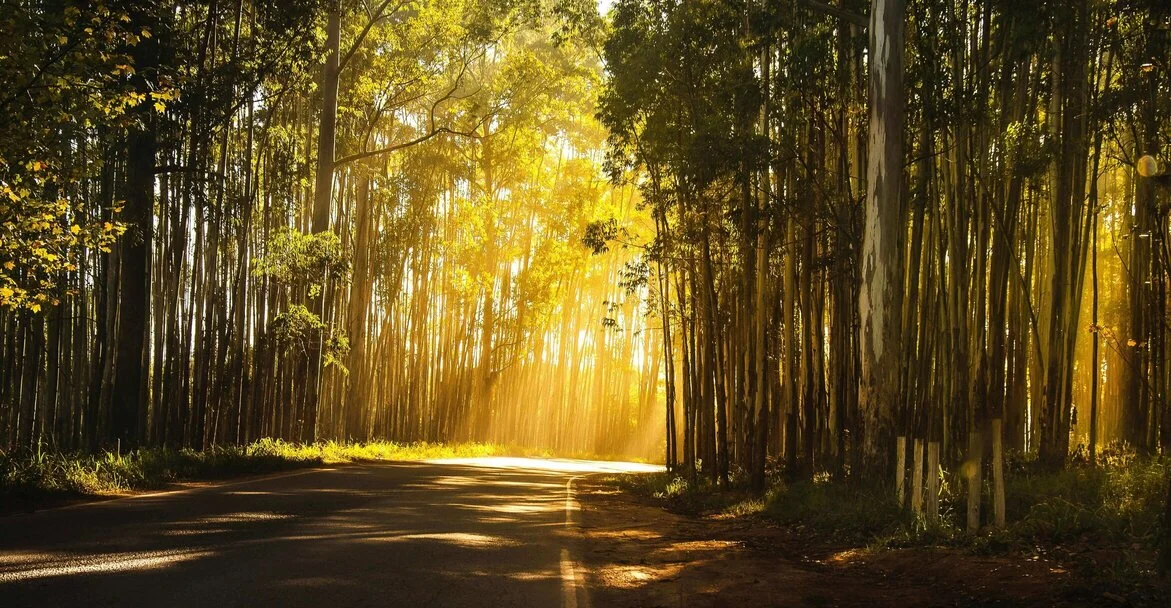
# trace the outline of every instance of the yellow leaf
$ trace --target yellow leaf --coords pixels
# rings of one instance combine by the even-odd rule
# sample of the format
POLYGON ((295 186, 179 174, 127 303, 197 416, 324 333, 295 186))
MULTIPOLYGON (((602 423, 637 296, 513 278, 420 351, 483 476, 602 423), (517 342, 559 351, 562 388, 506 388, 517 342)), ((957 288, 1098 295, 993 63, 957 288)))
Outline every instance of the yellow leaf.
POLYGON ((160 101, 154 101, 154 107, 157 112, 162 113, 167 109, 164 103, 160 101))
POLYGON ((15 266, 15 263, 11 261, 7 261, 4 265, 5 269, 10 270, 14 270, 15 266))
POLYGON ((79 225, 75 224, 71 226, 70 231, 72 234, 76 235, 80 233, 81 229, 79 225))
POLYGON ((41 309, 41 305, 38 303, 34 303, 29 306, 30 310, 35 313, 39 312, 41 309))
POLYGON ((0 287, 0 297, 9 298, 13 296, 15 292, 11 288, 5 287, 0 287))

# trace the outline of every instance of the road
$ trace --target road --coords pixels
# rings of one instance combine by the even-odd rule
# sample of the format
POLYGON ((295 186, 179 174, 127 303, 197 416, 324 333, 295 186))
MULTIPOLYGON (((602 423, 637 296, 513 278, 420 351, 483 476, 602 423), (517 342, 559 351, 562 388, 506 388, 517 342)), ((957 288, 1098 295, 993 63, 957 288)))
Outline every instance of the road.
POLYGON ((320 468, 186 490, 126 498, 0 518, 0 604, 6 608, 29 606, 214 606, 405 606, 542 606, 588 608, 589 600, 577 554, 572 479, 582 474, 655 469, 644 465, 584 461, 490 458, 320 468))

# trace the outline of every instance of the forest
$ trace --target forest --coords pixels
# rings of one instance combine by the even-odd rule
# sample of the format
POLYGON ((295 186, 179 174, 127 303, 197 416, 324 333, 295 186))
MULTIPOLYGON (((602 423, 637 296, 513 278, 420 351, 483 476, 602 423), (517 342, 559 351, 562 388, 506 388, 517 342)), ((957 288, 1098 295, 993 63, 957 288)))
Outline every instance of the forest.
POLYGON ((505 440, 574 452, 642 451, 655 437, 631 438, 633 429, 650 427, 662 338, 646 330, 638 298, 621 291, 619 277, 633 255, 620 251, 594 257, 582 242, 589 223, 606 219, 651 236, 652 226, 633 185, 611 185, 602 171, 606 132, 594 116, 603 76, 590 36, 599 20, 593 4, 501 2, 305 2, 65 2, 5 4, 4 29, 27 34, 6 37, 3 59, 3 239, 3 381, 0 410, 5 445, 86 449, 162 445, 197 448, 270 437, 309 442, 320 439, 505 440))
POLYGON ((599 116, 610 130, 608 168, 619 183, 637 182, 658 230, 644 258, 666 337, 667 464, 726 480, 731 466, 745 471, 760 488, 769 458, 779 458, 796 476, 868 470, 891 476, 900 499, 937 517, 938 476, 924 471, 965 469, 969 528, 980 528, 984 516, 1003 526, 1005 454, 1030 454, 1046 467, 1061 468, 1074 459, 1095 461, 1108 446, 1160 454, 1171 442, 1167 413, 1167 174, 1171 8, 1162 2, 1065 2, 873 1, 867 18, 862 2, 830 6, 805 0, 789 3, 630 1, 616 3, 605 51, 608 78, 599 116), (985 475, 991 479, 991 512, 980 514, 985 475))
POLYGON ((930 522, 940 520, 940 483, 962 483, 966 529, 1006 526, 1006 483, 1020 466, 1056 471, 1130 458, 1162 461, 1171 445, 1171 327, 1171 5, 1163 0, 424 0, 12 0, 0 8, 0 450, 48 449, 76 453, 156 447, 206 449, 276 438, 292 442, 485 442, 653 460, 684 479, 762 492, 776 480, 882 478, 899 504, 930 522))

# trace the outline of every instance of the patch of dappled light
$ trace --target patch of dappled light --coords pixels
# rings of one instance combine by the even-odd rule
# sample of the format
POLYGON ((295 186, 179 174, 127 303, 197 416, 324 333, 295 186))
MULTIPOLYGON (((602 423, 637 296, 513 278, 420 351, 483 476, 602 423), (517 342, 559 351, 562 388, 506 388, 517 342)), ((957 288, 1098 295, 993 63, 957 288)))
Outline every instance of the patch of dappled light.
POLYGON ((547 513, 561 510, 561 502, 554 500, 527 500, 523 502, 518 502, 498 504, 481 504, 453 503, 445 506, 457 508, 484 512, 514 514, 547 513))
POLYGON ((865 551, 861 549, 847 549, 836 553, 831 556, 825 561, 832 564, 841 565, 847 564, 856 560, 864 556, 865 551))
POLYGON ((549 571, 543 571, 541 572, 520 572, 510 573, 506 575, 506 578, 519 581, 538 581, 549 580, 560 577, 549 571))
POLYGON ((230 532, 230 530, 223 528, 192 528, 190 529, 175 529, 164 531, 162 536, 195 536, 217 534, 230 532))
POLYGON ((511 572, 490 571, 481 569, 469 569, 465 570, 437 570, 433 572, 441 576, 454 579, 480 577, 489 577, 495 579, 505 579, 523 582, 545 581, 559 579, 559 574, 547 569, 533 571, 511 572))
POLYGON ((541 504, 531 504, 533 503, 521 504, 514 503, 510 504, 495 505, 491 510, 497 512, 513 514, 540 513, 554 511, 558 510, 557 505, 541 504))
POLYGON ((423 490, 428 485, 463 486, 476 485, 483 485, 482 481, 470 476, 446 476, 436 478, 427 484, 422 486, 423 490))
POLYGON ((343 585, 348 585, 352 586, 357 584, 355 581, 337 577, 303 577, 297 578, 281 580, 281 586, 308 588, 316 587, 333 588, 343 585))
POLYGON ((730 549, 740 546, 740 543, 733 541, 709 540, 701 541, 688 541, 675 543, 670 546, 670 550, 675 551, 712 551, 730 549))
POLYGON ((614 538, 624 540, 652 540, 662 538, 661 534, 649 530, 631 529, 618 529, 614 530, 594 530, 589 535, 600 538, 614 538))
POLYGON ((481 485, 491 486, 514 487, 540 489, 560 489, 565 486, 561 483, 547 483, 528 481, 516 481, 493 479, 486 479, 482 481, 481 485))
POLYGON ((170 550, 168 551, 138 552, 113 554, 63 556, 53 560, 30 564, 0 567, 0 583, 6 583, 56 577, 98 573, 106 573, 163 568, 203 557, 212 555, 212 551, 202 550, 170 550))
POLYGON ((201 525, 210 523, 219 524, 241 523, 248 522, 271 521, 290 519, 296 516, 290 514, 271 512, 237 512, 203 518, 200 521, 201 525))
POLYGON ((26 565, 34 563, 41 563, 61 559, 61 554, 40 552, 42 553, 14 553, 0 554, 0 571, 6 566, 15 564, 18 565, 26 565))
POLYGON ((522 518, 505 516, 479 516, 476 521, 486 524, 514 524, 519 522, 522 518))
POLYGON ((362 491, 349 488, 314 488, 307 491, 316 494, 334 494, 341 495, 346 498, 373 498, 382 497, 387 494, 382 491, 362 491))
POLYGON ((486 468, 509 469, 540 470, 563 473, 647 473, 660 472, 664 470, 663 466, 640 463, 578 460, 572 459, 547 459, 512 457, 480 457, 478 458, 463 458, 437 459, 425 461, 431 464, 472 466, 486 468))
POLYGON ((600 579, 604 580, 607 587, 630 589, 642 587, 650 583, 675 579, 684 568, 683 563, 651 567, 616 565, 602 568, 597 575, 600 579))
POLYGON ((482 548, 516 546, 521 545, 517 541, 497 536, 469 533, 423 533, 392 536, 374 537, 369 540, 384 542, 406 542, 423 540, 428 541, 437 541, 441 543, 453 545, 464 548, 482 548))

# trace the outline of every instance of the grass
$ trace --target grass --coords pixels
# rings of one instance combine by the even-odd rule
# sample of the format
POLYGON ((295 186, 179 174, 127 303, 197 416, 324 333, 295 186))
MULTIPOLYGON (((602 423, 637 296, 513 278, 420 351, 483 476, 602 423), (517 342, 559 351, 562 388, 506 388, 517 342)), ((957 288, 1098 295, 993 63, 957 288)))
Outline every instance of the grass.
MULTIPOLYGON (((1138 605, 1158 605, 1166 591, 1155 572, 1155 556, 1161 530, 1167 479, 1171 462, 1116 453, 1095 468, 1077 460, 1063 472, 1048 471, 1030 461, 1013 461, 1006 482, 1006 528, 966 532, 966 483, 956 474, 943 475, 940 497, 940 522, 931 525, 898 506, 892 486, 855 480, 835 481, 826 476, 788 483, 779 475, 771 476, 769 490, 761 496, 748 493, 744 478, 734 475, 728 488, 718 488, 702 478, 694 482, 668 473, 616 476, 606 480, 613 485, 676 512, 719 519, 749 517, 775 522, 793 530, 806 548, 831 552, 845 545, 872 554, 898 549, 951 548, 986 555, 1010 555, 1023 560, 1046 556, 1075 573, 1066 592, 1085 598, 1129 598, 1138 605)), ((985 519, 990 518, 990 505, 985 500, 985 519)))
MULTIPOLYGON (((1167 479, 1171 466, 1166 460, 1140 458, 1116 448, 1106 452, 1097 468, 1077 459, 1065 470, 1056 472, 1044 469, 1032 460, 1011 459, 1006 481, 1006 528, 999 530, 985 529, 973 535, 964 530, 966 507, 966 485, 957 475, 947 474, 942 479, 940 501, 941 522, 931 525, 898 506, 891 486, 855 481, 834 481, 826 476, 787 484, 780 476, 771 477, 770 489, 761 497, 748 493, 741 478, 734 475, 728 489, 720 489, 703 479, 693 482, 668 473, 616 476, 607 480, 625 491, 654 501, 677 513, 722 517, 757 516, 785 525, 800 528, 829 540, 852 543, 878 550, 903 547, 945 546, 967 548, 983 552, 1044 552, 1065 547, 1069 553, 1115 548, 1124 561, 1150 561, 1160 535, 1167 479)), ((990 519, 991 505, 986 498, 984 506, 986 519, 990 519)))
POLYGON ((376 442, 359 444, 328 442, 300 444, 270 439, 263 439, 244 446, 220 447, 216 446, 204 451, 152 448, 139 450, 123 455, 107 452, 94 455, 74 454, 43 450, 6 453, 0 450, 0 503, 29 502, 81 496, 114 495, 161 488, 174 482, 220 479, 243 475, 266 473, 296 468, 340 463, 463 457, 510 456, 548 456, 542 451, 481 443, 444 444, 376 442))
POLYGON ((627 493, 660 503, 671 511, 692 515, 713 515, 719 517, 739 517, 761 514, 773 492, 761 497, 747 491, 746 479, 735 473, 731 476, 729 488, 720 488, 703 476, 692 481, 672 473, 661 472, 657 473, 612 475, 601 478, 602 482, 621 489, 627 493))
POLYGON ((1007 518, 1013 523, 1010 529, 1023 539, 1039 542, 1064 542, 1091 535, 1102 540, 1118 542, 1136 542, 1153 546, 1159 535, 1169 466, 1165 461, 1124 458, 1097 468, 1079 465, 1058 473, 1040 472, 1026 468, 1008 478, 1006 493, 1007 518))

